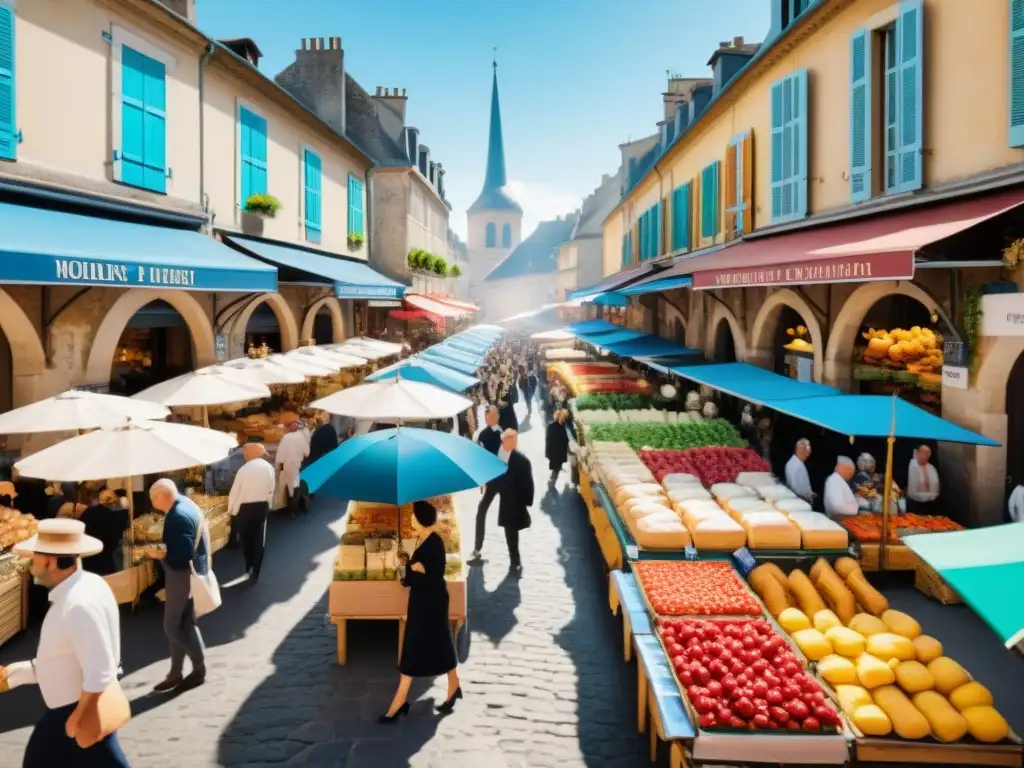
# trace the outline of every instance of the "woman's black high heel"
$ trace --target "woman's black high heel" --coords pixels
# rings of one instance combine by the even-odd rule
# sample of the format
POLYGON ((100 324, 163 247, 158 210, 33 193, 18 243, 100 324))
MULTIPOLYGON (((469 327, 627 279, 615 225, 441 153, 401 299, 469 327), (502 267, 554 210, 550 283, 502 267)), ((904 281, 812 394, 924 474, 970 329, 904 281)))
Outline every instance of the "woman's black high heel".
POLYGON ((456 701, 456 700, 464 698, 461 690, 461 686, 459 686, 450 698, 435 708, 438 712, 446 714, 452 712, 456 701))
POLYGON ((389 724, 394 722, 401 716, 408 715, 410 707, 408 702, 405 702, 394 714, 390 716, 385 713, 379 717, 378 722, 381 724, 389 724))

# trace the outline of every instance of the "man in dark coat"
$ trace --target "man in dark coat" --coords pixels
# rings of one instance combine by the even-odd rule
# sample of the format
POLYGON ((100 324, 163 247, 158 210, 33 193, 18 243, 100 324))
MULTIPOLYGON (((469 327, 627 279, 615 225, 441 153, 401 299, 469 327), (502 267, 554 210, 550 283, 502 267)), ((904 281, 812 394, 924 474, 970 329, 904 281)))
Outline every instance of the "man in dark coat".
POLYGON ((545 455, 548 460, 551 473, 549 480, 549 486, 554 486, 564 464, 568 460, 569 437, 565 425, 568 413, 565 409, 557 411, 554 415, 554 419, 548 426, 546 432, 546 446, 545 455))
POLYGON ((532 523, 529 510, 534 500, 534 486, 531 463, 528 458, 516 449, 518 434, 515 430, 509 429, 502 434, 502 445, 497 455, 509 465, 505 474, 499 478, 500 487, 499 514, 498 523, 504 530, 509 553, 511 570, 517 573, 523 572, 519 549, 519 535, 521 530, 528 528, 532 523))
POLYGON ((317 425, 310 438, 310 451, 305 463, 308 466, 337 448, 339 444, 339 437, 335 426, 331 423, 329 414, 323 413, 314 421, 317 425))
MULTIPOLYGON (((499 492, 499 484, 500 478, 487 484, 481 489, 483 496, 478 506, 475 531, 474 550, 471 555, 471 560, 480 560, 486 526, 486 517, 489 507, 499 492)), ((502 442, 501 429, 498 424, 499 418, 499 411, 497 407, 490 405, 485 414, 486 424, 477 437, 477 443, 493 454, 497 456, 502 442)))

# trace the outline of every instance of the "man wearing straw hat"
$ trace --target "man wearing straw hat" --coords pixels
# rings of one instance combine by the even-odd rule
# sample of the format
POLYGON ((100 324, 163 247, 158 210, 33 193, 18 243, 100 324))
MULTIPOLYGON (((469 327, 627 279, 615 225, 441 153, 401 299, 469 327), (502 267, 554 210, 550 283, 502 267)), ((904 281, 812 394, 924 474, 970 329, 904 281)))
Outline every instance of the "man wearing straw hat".
POLYGON ((17 553, 31 559, 30 571, 35 583, 48 589, 51 606, 44 619, 35 660, 0 667, 0 690, 26 684, 37 684, 48 709, 32 732, 23 761, 24 768, 59 766, 97 768, 127 768, 130 764, 121 749, 116 732, 130 717, 129 705, 117 683, 120 654, 120 633, 118 607, 111 589, 100 576, 82 570, 80 558, 100 553, 103 543, 85 534, 85 524, 75 519, 53 519, 40 521, 38 533, 15 547, 17 553))
POLYGON ((237 472, 228 497, 228 511, 234 518, 233 526, 237 526, 242 546, 246 569, 251 583, 258 581, 264 554, 268 514, 275 492, 276 480, 273 466, 263 458, 266 452, 265 447, 259 443, 248 443, 244 446, 243 453, 246 462, 237 472))

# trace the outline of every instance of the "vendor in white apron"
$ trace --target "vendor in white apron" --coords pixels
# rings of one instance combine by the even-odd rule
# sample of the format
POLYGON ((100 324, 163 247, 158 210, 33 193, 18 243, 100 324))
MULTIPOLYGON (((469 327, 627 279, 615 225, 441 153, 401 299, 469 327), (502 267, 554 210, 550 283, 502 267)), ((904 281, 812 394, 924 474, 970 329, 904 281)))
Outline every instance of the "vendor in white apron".
POLYGON ((309 441, 306 435, 303 424, 298 420, 288 425, 288 431, 281 439, 276 453, 275 462, 278 473, 278 480, 274 508, 278 509, 287 507, 292 517, 298 512, 300 495, 300 473, 304 459, 309 455, 309 441))

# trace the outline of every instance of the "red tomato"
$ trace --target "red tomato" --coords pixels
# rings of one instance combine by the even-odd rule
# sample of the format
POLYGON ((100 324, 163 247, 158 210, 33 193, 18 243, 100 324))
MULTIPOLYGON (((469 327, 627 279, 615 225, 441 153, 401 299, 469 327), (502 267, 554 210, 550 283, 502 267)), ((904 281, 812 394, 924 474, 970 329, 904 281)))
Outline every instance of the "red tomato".
POLYGON ((768 716, 762 713, 756 713, 752 720, 754 727, 760 729, 766 729, 770 727, 771 722, 768 716))
POLYGON ((771 706, 769 709, 769 715, 776 723, 785 724, 789 719, 789 714, 782 708, 778 706, 771 706))
POLYGON ((809 716, 803 720, 802 725, 803 729, 807 731, 816 731, 820 730, 820 724, 818 720, 813 716, 809 716))

